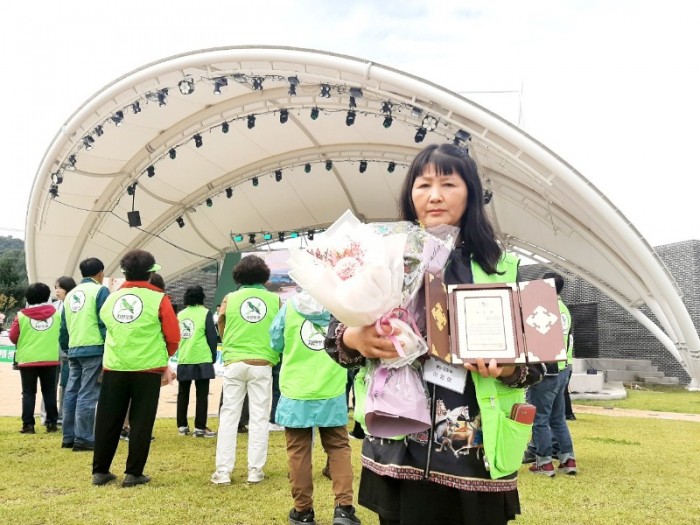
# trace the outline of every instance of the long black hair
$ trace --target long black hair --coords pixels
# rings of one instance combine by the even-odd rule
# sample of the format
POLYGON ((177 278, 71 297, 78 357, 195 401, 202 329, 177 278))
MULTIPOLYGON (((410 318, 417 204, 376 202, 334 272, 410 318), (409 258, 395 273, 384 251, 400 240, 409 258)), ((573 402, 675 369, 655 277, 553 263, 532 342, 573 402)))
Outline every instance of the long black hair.
POLYGON ((433 145, 426 146, 413 160, 409 168, 400 194, 399 207, 400 216, 402 220, 417 221, 417 215, 412 198, 412 191, 415 180, 430 166, 434 167, 437 176, 457 173, 467 185, 467 207, 459 225, 462 240, 467 251, 488 275, 497 273, 497 264, 502 252, 490 220, 486 214, 483 199, 483 189, 476 164, 465 149, 449 144, 433 145))

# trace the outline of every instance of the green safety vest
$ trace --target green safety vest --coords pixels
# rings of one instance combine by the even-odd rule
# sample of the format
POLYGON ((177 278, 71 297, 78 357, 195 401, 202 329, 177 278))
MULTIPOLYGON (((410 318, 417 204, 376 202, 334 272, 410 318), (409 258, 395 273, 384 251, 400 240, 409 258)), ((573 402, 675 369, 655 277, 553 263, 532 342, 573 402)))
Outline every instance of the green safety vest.
POLYGON ((347 371, 334 361, 326 352, 324 346, 324 341, 327 330, 327 326, 318 325, 306 319, 294 309, 290 301, 286 309, 284 335, 284 357, 280 374, 280 391, 286 398, 298 400, 321 400, 335 398, 345 393, 347 378, 347 371))
POLYGON ((178 364, 191 364, 212 363, 212 353, 206 338, 206 321, 208 309, 202 305, 196 306, 190 306, 178 313, 178 317, 181 339, 178 350, 178 364))
POLYGON ((67 294, 64 304, 64 309, 69 338, 70 348, 90 346, 99 346, 105 344, 98 325, 98 313, 96 307, 97 294, 102 286, 94 281, 90 281, 78 285, 67 294))
POLYGON ((61 318, 60 313, 57 312, 52 316, 44 320, 35 320, 20 312, 17 315, 20 331, 19 338, 17 342, 15 357, 18 364, 45 362, 53 362, 58 364, 59 360, 58 344, 61 318))
POLYGON ((159 317, 159 309, 164 293, 145 288, 124 288, 110 295, 101 309, 100 316, 107 329, 103 364, 105 369, 117 371, 140 371, 157 369, 167 367, 168 355, 159 317))
POLYGON ((261 286, 245 286, 227 295, 226 319, 225 328, 222 340, 222 359, 225 364, 250 359, 264 359, 274 365, 280 360, 279 353, 272 349, 269 331, 271 324, 279 310, 279 297, 261 286))
POLYGON ((566 362, 562 361, 557 362, 559 370, 562 370, 572 363, 573 355, 573 339, 570 335, 572 325, 570 312, 568 308, 559 296, 558 301, 563 332, 564 334, 564 343, 567 350, 567 358, 566 362))

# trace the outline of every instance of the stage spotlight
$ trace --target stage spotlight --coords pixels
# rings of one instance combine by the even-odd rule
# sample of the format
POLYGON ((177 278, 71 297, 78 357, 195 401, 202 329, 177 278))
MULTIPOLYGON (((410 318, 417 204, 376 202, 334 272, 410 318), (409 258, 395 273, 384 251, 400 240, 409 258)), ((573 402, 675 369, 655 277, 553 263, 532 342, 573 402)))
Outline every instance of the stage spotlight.
POLYGON ((416 143, 419 143, 423 141, 426 135, 427 131, 426 129, 421 127, 417 131, 415 136, 414 139, 416 143))
POLYGON ((284 109, 280 110, 280 123, 283 124, 287 122, 289 116, 288 111, 287 109, 284 109))
POLYGON ((226 134, 229 130, 229 124, 228 122, 224 122, 221 127, 222 133, 226 134))
POLYGON ((233 189, 229 187, 230 188, 226 188, 225 192, 228 199, 232 198, 233 194, 233 189))
POLYGON ((346 120, 346 124, 347 126, 351 126, 354 124, 356 115, 355 111, 351 110, 350 109, 347 113, 346 120))
POLYGON ((58 186, 54 184, 50 186, 49 193, 53 199, 57 198, 59 195, 58 190, 58 186))
POLYGON ((86 150, 89 151, 93 148, 92 144, 94 143, 94 138, 90 135, 88 135, 83 138, 83 143, 85 147, 86 150))
POLYGON ((103 135, 104 134, 103 127, 102 125, 99 125, 95 127, 94 131, 95 135, 99 137, 103 135))
POLYGON ((236 73, 234 74, 233 75, 233 79, 237 82, 243 84, 247 82, 247 78, 245 74, 240 73, 236 73))
POLYGON ((255 233, 250 233, 248 237, 248 242, 251 244, 255 244, 256 238, 256 237, 255 233))
POLYGON ((168 90, 169 89, 165 88, 158 91, 157 96, 159 107, 164 107, 167 103, 168 90))
POLYGON ((253 129, 255 126, 256 119, 255 115, 249 115, 247 118, 247 125, 248 129, 253 129))
POLYGON ((274 172, 275 176, 275 180, 279 183, 282 179, 282 170, 277 170, 274 172))
POLYGON ((133 196, 135 194, 137 182, 134 182, 134 183, 128 186, 127 189, 127 193, 129 196, 133 196))
POLYGON ((182 216, 181 216, 176 219, 176 221, 177 225, 181 228, 183 228, 185 226, 185 222, 182 216))
POLYGON ((133 114, 137 114, 141 112, 140 102, 138 100, 131 105, 133 114))
POLYGON ((77 161, 77 156, 73 154, 68 157, 68 166, 65 168, 71 171, 74 171, 77 161))
POLYGON ((367 163, 365 160, 361 160, 359 166, 359 172, 361 173, 365 173, 367 169, 367 163))
POLYGON ((231 236, 234 242, 242 242, 244 237, 243 236, 242 234, 236 234, 231 236))
POLYGON ((390 128, 393 122, 393 119, 391 115, 388 115, 384 118, 383 123, 383 127, 388 129, 389 128, 390 128))
POLYGON ((320 97, 325 98, 330 98, 331 96, 331 87, 327 84, 322 84, 321 86, 320 97))
POLYGON ((349 100, 349 108, 351 108, 352 109, 357 107, 356 101, 355 97, 351 96, 349 100))
POLYGON ((272 240, 273 236, 271 233, 267 232, 265 233, 263 233, 263 240, 268 241, 272 240))
POLYGON ((256 187, 259 185, 259 181, 258 177, 253 177, 252 180, 252 184, 255 188, 256 187))
POLYGON ((169 155, 170 159, 176 159, 177 153, 177 152, 175 148, 171 148, 169 151, 169 155))
POLYGON ((296 96, 296 87, 299 83, 299 79, 295 76, 291 76, 293 77, 288 77, 289 86, 288 95, 291 96, 296 96))
POLYGON ((111 116, 111 120, 114 122, 117 127, 120 127, 124 118, 123 111, 119 110, 115 114, 111 116))
POLYGON ((429 115, 426 115, 423 120, 422 123, 422 127, 426 129, 428 131, 432 131, 436 129, 437 127, 438 122, 436 118, 429 115))
POLYGON ((316 120, 318 118, 319 114, 319 108, 317 107, 315 107, 311 109, 311 111, 310 116, 312 120, 316 120))
POLYGON ((211 198, 207 198, 205 202, 206 206, 211 208, 213 206, 213 202, 211 198))
POLYGON ((388 167, 387 165, 387 170, 389 173, 393 173, 395 170, 396 165, 395 162, 389 162, 388 167))
POLYGON ((155 176, 155 167, 152 165, 151 165, 147 167, 147 175, 150 179, 151 178, 155 176))
POLYGON ((310 173, 311 169, 311 165, 310 163, 306 163, 304 167, 304 171, 307 173, 310 173))
POLYGON ((195 88, 193 79, 184 79, 179 82, 178 86, 181 94, 186 95, 193 93, 195 88))
POLYGON ((285 240, 285 233, 283 232, 279 232, 278 234, 278 238, 279 242, 284 242, 285 240))
POLYGON ((325 168, 327 171, 331 171, 333 167, 333 164, 332 160, 326 160, 325 163, 325 168))
POLYGON ((53 183, 53 184, 57 185, 62 183, 63 181, 63 176, 60 172, 56 172, 51 175, 51 179, 53 183))
POLYGON ((392 108, 393 106, 391 102, 385 101, 384 103, 383 101, 381 108, 381 112, 385 114, 391 114, 392 108))
POLYGON ((314 239, 314 233, 315 233, 313 229, 309 230, 308 230, 307 234, 307 238, 309 241, 313 241, 314 239))
POLYGON ((363 94, 361 88, 353 87, 351 87, 349 91, 350 96, 356 98, 362 98, 363 94))
POLYGON ((216 95, 221 95, 221 88, 228 85, 228 80, 224 77, 218 77, 214 79, 214 86, 213 93, 216 95))
POLYGON ((489 204, 493 197, 493 192, 490 190, 486 190, 484 193, 484 195, 483 200, 484 204, 489 204))
POLYGON ((201 135, 199 134, 195 134, 193 137, 193 139, 195 143, 196 148, 198 148, 202 147, 203 143, 203 140, 201 135))
POLYGON ((263 90, 263 84, 264 78, 262 77, 254 77, 252 80, 252 84, 253 90, 263 90))

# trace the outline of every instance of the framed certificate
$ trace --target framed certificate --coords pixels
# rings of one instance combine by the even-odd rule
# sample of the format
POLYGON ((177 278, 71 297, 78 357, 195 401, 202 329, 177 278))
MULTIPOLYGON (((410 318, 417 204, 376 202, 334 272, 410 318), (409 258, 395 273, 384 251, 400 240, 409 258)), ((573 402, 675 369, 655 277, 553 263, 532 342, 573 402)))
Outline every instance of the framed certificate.
POLYGON ((472 363, 478 358, 488 360, 495 359, 500 363, 508 363, 525 362, 519 329, 520 313, 517 297, 517 288, 510 284, 491 284, 489 285, 460 285, 448 287, 448 310, 450 314, 450 327, 452 363, 472 363))

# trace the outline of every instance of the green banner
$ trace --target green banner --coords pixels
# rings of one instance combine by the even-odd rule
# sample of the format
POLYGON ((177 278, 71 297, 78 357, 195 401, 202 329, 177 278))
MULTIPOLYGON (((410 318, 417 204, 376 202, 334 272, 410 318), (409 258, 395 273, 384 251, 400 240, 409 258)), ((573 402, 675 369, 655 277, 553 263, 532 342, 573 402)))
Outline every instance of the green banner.
POLYGON ((12 363, 14 359, 15 350, 15 346, 8 346, 0 345, 0 362, 5 362, 12 363))

